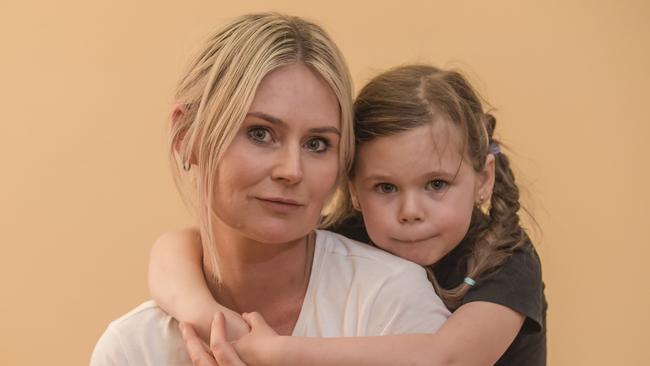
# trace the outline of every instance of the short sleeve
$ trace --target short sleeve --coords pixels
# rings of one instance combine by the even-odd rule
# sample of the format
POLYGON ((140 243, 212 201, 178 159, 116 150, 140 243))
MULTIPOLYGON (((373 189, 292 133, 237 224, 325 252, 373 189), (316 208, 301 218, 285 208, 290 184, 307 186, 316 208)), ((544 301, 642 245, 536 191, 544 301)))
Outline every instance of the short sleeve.
POLYGON ((428 280, 424 269, 410 262, 408 266, 388 277, 375 298, 370 317, 370 328, 368 334, 381 335, 412 333, 435 333, 448 318, 450 314, 428 280))
POLYGON ((129 365, 129 363, 123 348, 118 332, 109 325, 109 326, 99 339, 92 354, 90 362, 90 366, 120 366, 129 365))
POLYGON ((516 250, 497 271, 483 279, 479 279, 474 287, 469 290, 463 299, 462 304, 477 301, 484 301, 499 304, 512 309, 522 314, 527 318, 522 328, 522 333, 538 333, 544 326, 544 319, 545 303, 540 260, 532 245, 528 244, 522 248, 516 250))

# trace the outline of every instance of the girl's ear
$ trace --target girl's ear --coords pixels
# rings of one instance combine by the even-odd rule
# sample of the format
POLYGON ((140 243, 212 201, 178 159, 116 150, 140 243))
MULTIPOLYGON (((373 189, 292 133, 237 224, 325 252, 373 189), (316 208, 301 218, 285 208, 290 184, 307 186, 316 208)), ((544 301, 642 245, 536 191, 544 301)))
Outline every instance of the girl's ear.
POLYGON ((358 196, 352 180, 348 181, 348 189, 350 193, 351 201, 353 208, 357 211, 361 212, 361 208, 358 200, 358 196))
POLYGON ((496 167, 495 156, 492 154, 487 154, 486 160, 482 171, 478 173, 478 177, 476 189, 476 201, 479 206, 486 202, 490 201, 493 190, 495 179, 495 171, 496 167))

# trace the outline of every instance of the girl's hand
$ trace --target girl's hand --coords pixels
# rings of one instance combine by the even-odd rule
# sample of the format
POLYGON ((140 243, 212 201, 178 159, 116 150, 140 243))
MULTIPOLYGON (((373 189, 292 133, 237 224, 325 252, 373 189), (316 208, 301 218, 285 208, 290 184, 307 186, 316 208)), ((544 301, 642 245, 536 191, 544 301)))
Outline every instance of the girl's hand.
POLYGON ((251 328, 250 332, 234 342, 229 342, 226 337, 225 319, 223 313, 217 311, 214 316, 211 329, 210 342, 209 346, 199 338, 192 326, 186 323, 180 323, 180 327, 187 350, 194 366, 247 366, 247 364, 255 365, 274 364, 274 354, 277 349, 277 342, 280 338, 276 332, 268 325, 259 313, 245 313, 241 315, 251 328))
MULTIPOLYGON (((262 315, 256 312, 242 314, 242 317, 251 329, 249 333, 238 340, 232 343, 235 349, 237 354, 244 363, 257 366, 262 365, 271 365, 278 364, 282 355, 280 344, 281 337, 266 322, 262 315)), ((219 339, 224 339, 223 334, 219 334, 219 339)), ((213 328, 213 332, 218 332, 221 330, 213 328)), ((217 346, 221 346, 220 342, 217 346)))
POLYGON ((199 337, 191 325, 184 323, 179 324, 183 338, 185 342, 188 353, 194 366, 247 366, 239 358, 231 343, 226 340, 225 319, 222 312, 216 312, 213 319, 209 346, 199 337))

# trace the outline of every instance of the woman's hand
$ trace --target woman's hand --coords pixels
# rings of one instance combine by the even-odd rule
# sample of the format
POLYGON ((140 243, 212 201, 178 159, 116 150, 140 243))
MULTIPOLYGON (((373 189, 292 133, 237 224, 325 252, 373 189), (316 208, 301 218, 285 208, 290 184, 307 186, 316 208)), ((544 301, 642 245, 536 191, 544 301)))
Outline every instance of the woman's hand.
POLYGON ((218 366, 215 359, 212 355, 208 345, 199 337, 193 327, 188 323, 182 322, 178 324, 183 338, 184 339, 187 351, 194 366, 218 366))
POLYGON ((238 366, 274 364, 275 343, 279 338, 278 334, 268 325, 259 313, 246 313, 241 315, 251 328, 250 332, 235 342, 229 342, 226 337, 226 332, 224 315, 220 312, 216 312, 213 319, 209 346, 199 338, 192 326, 184 322, 179 325, 186 344, 186 348, 194 366, 238 366))

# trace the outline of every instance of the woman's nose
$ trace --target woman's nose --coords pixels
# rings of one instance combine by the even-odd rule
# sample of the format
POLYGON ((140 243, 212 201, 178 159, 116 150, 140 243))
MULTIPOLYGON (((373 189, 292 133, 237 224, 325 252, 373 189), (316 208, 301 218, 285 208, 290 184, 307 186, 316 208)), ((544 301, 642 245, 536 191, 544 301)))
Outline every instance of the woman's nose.
POLYGON ((277 155, 277 160, 271 174, 271 179, 287 184, 295 184, 301 181, 303 176, 303 173, 300 147, 292 146, 285 146, 277 155))
POLYGON ((409 224, 418 223, 424 221, 424 216, 425 214, 421 204, 419 202, 417 195, 409 193, 405 193, 403 196, 398 215, 398 219, 400 223, 405 224, 409 224))

